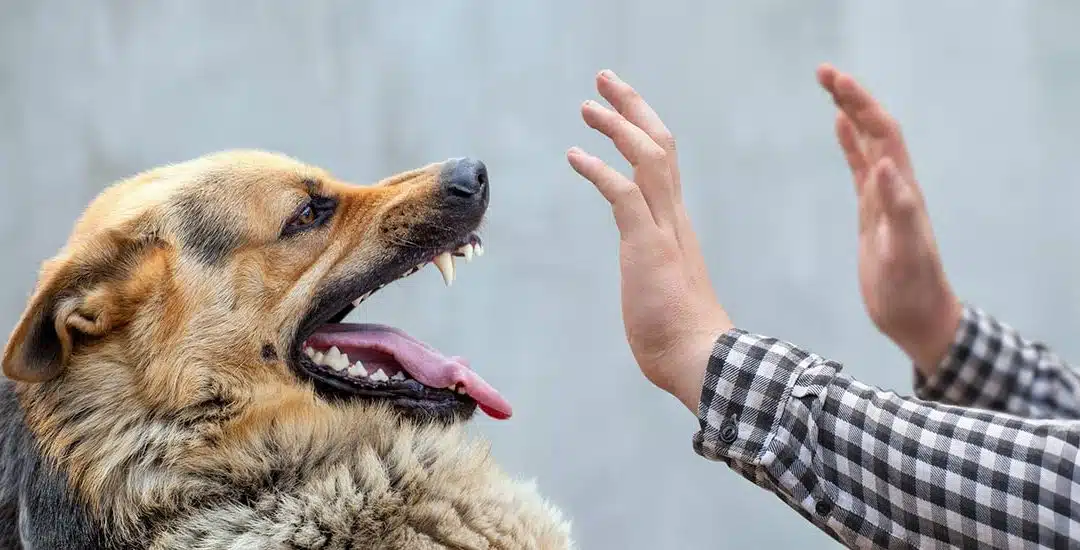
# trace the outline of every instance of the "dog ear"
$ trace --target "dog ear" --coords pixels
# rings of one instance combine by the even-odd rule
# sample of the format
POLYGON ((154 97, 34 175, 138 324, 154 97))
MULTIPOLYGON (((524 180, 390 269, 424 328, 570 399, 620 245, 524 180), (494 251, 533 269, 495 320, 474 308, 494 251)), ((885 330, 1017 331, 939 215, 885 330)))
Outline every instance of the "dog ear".
POLYGON ((62 373, 76 347, 87 341, 102 337, 124 320, 131 305, 126 282, 147 250, 156 240, 147 238, 126 236, 119 232, 106 232, 107 234, 87 240, 74 252, 64 252, 44 265, 37 289, 8 340, 3 357, 3 373, 9 379, 32 383, 39 383, 54 379, 62 373))

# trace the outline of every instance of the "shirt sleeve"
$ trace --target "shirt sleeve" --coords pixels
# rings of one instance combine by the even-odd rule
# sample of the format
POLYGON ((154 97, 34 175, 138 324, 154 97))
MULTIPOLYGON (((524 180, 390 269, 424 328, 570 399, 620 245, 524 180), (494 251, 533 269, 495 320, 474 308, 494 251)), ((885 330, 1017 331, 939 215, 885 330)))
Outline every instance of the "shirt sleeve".
POLYGON ((841 365, 782 341, 734 329, 718 339, 707 369, 699 407, 700 431, 694 434, 693 447, 702 457, 724 462, 744 477, 770 491, 833 538, 851 548, 937 548, 942 546, 1004 548, 1065 548, 1080 538, 1080 473, 1077 466, 1080 449, 1080 422, 1034 419, 907 398, 860 383, 841 374, 841 365))
POLYGON ((981 309, 965 304, 963 317, 950 350, 931 377, 927 378, 915 370, 915 395, 922 399, 956 405, 982 408, 1032 418, 1080 419, 1080 374, 1042 343, 1025 339, 1012 327, 999 321, 981 309))

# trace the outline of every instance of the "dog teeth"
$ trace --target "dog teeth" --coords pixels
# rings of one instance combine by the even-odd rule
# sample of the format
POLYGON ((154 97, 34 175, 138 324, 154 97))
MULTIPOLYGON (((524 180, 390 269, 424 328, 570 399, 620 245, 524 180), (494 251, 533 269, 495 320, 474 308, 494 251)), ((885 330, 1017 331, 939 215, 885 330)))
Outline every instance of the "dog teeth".
POLYGON ((391 381, 400 382, 410 379, 404 371, 398 371, 391 377, 380 368, 373 373, 369 374, 362 361, 350 362, 347 354, 342 352, 335 346, 324 352, 316 350, 312 347, 306 346, 302 352, 315 363, 319 365, 327 366, 350 377, 357 378, 365 378, 377 382, 386 382, 391 381))
POLYGON ((464 386, 458 386, 456 389, 457 393, 465 395, 466 391, 464 386))
POLYGON ((435 257, 434 261, 441 274, 445 284, 449 287, 455 279, 455 269, 453 256, 448 252, 444 252, 435 257))
MULTIPOLYGON (((455 257, 464 257, 467 262, 471 262, 473 258, 483 255, 482 245, 478 242, 470 242, 460 246, 452 252, 443 252, 433 258, 429 263, 434 263, 439 271, 446 286, 451 286, 456 278, 456 272, 455 257)), ((383 284, 372 290, 367 292, 352 302, 353 307, 357 307, 374 293, 387 285, 383 284)), ((421 262, 403 273, 399 278, 403 278, 413 275, 426 266, 429 262, 421 262)))
POLYGON ((360 304, 374 293, 374 291, 369 291, 352 302, 353 306, 358 307, 360 306, 360 304))
POLYGON ((333 346, 324 355, 328 365, 329 364, 338 357, 340 357, 341 353, 339 349, 335 346, 333 346))
POLYGON ((326 355, 324 360, 326 365, 329 366, 336 371, 341 371, 349 368, 350 362, 347 355, 340 352, 340 351, 336 346, 330 348, 326 355))
POLYGON ((361 361, 357 361, 357 362, 350 366, 347 371, 347 374, 352 377, 358 377, 363 378, 367 377, 367 372, 361 361))
MULTIPOLYGON (((446 285, 450 287, 456 278, 455 257, 464 257, 467 262, 471 262, 473 258, 483 255, 482 245, 478 242, 470 242, 460 246, 452 252, 443 252, 433 258, 430 262, 436 265, 446 285)), ((353 307, 358 307, 374 293, 387 285, 383 284, 365 293, 352 302, 353 307)), ((403 273, 399 278, 403 278, 413 275, 426 266, 429 262, 421 262, 403 273)))
POLYGON ((466 262, 471 262, 474 256, 474 246, 470 243, 461 246, 455 253, 455 255, 460 255, 465 258, 466 262))

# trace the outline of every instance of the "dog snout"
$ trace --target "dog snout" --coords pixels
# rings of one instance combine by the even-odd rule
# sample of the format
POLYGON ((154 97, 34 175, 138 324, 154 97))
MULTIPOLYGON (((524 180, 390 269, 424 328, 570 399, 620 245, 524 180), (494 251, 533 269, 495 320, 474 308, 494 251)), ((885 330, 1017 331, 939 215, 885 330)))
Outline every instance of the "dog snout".
POLYGON ((484 200, 488 193, 488 173, 485 164, 478 160, 470 158, 461 158, 447 161, 440 178, 440 189, 445 198, 456 201, 471 202, 479 202, 484 200))

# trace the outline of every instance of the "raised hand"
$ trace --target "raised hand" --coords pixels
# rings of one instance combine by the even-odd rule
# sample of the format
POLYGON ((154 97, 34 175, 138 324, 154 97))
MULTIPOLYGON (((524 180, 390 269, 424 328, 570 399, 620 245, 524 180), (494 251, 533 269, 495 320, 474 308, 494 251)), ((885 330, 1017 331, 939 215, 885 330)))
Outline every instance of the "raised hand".
POLYGON ((597 158, 577 148, 568 151, 568 161, 577 172, 593 183, 611 205, 620 234, 621 289, 624 326, 633 355, 645 376, 660 388, 674 395, 696 414, 705 370, 716 339, 733 325, 717 300, 708 277, 697 239, 683 205, 674 139, 656 113, 635 90, 610 71, 602 71, 597 78, 597 89, 615 110, 607 108, 593 101, 586 101, 582 108, 582 116, 587 124, 611 139, 617 149, 634 169, 633 180, 626 177, 597 158))
POLYGON ((858 256, 860 290, 869 316, 878 328, 898 345, 926 376, 933 372, 949 348, 962 315, 962 306, 949 284, 944 272, 924 199, 913 170, 899 125, 867 91, 852 77, 824 64, 817 71, 818 82, 832 97, 837 107, 836 134, 852 173, 858 200, 859 221, 858 256))

